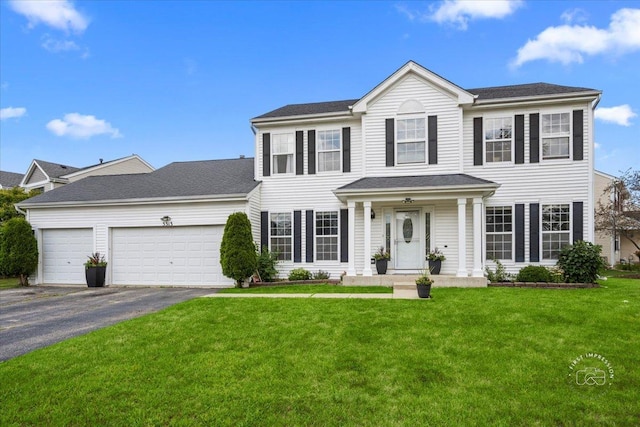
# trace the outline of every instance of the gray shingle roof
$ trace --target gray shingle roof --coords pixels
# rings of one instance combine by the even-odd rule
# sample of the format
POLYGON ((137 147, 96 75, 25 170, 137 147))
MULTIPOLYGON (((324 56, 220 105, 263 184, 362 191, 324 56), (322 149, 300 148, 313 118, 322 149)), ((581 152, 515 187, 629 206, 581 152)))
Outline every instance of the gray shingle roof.
POLYGON ((494 87, 466 89, 470 93, 477 95, 479 100, 500 99, 516 98, 537 96, 554 95, 558 95, 583 92, 593 92, 597 90, 580 87, 565 86, 546 83, 540 83, 536 83, 494 87))
POLYGON ((260 183, 254 180, 254 162, 252 157, 241 159, 182 162, 175 162, 149 173, 89 177, 45 193, 23 202, 22 206, 64 202, 75 202, 112 201, 138 199, 171 198, 247 194, 260 183))
POLYGON ((338 188, 337 191, 344 190, 362 190, 408 188, 414 189, 419 188, 449 187, 452 186, 474 186, 499 185, 494 182, 464 174, 444 174, 442 175, 404 176, 376 177, 367 177, 359 179, 351 183, 338 188))
POLYGON ((301 104, 290 104, 254 118, 254 119, 282 117, 319 114, 338 112, 348 112, 349 108, 347 107, 354 105, 359 99, 347 100, 301 104))
POLYGON ((80 168, 54 163, 49 162, 35 159, 37 160, 33 160, 38 163, 38 164, 50 178, 55 178, 78 171, 80 168))
POLYGON ((19 186, 20 182, 22 181, 23 175, 18 173, 4 171, 0 171, 0 185, 4 188, 10 188, 19 186))

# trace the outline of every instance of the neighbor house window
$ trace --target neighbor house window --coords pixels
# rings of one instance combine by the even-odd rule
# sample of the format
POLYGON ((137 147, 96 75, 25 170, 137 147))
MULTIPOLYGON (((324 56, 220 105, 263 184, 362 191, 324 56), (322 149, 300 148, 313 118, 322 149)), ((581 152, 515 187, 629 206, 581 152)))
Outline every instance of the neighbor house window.
POLYGON ((508 260, 512 259, 512 236, 513 224, 512 207, 507 206, 505 207, 486 207, 486 259, 498 259, 508 260))
POLYGON ((543 259, 557 259, 560 252, 563 247, 570 244, 570 208, 569 204, 555 204, 551 205, 542 205, 542 239, 543 259))
POLYGON ((318 172, 340 171, 341 167, 340 163, 341 153, 341 147, 340 130, 330 130, 326 131, 317 131, 317 145, 318 167, 318 172))
POLYGON ((293 173, 294 161, 294 134, 274 134, 272 137, 272 152, 273 174, 282 174, 293 173))
POLYGON ((316 247, 317 261, 327 260, 338 261, 338 211, 325 211, 327 212, 318 211, 316 214, 316 225, 315 229, 316 233, 316 247))
POLYGON ((484 127, 485 129, 486 163, 499 162, 510 162, 512 159, 512 117, 506 117, 504 118, 493 118, 485 119, 484 127))
POLYGON ((425 146, 425 118, 413 118, 409 119, 397 119, 397 164, 416 163, 425 163, 426 159, 425 146))
POLYGON ((541 114, 541 121, 542 155, 543 159, 558 159, 569 158, 570 124, 570 113, 555 113, 553 114, 541 114))
POLYGON ((270 228, 271 252, 277 253, 278 259, 281 260, 292 260, 292 217, 291 213, 270 213, 270 228))

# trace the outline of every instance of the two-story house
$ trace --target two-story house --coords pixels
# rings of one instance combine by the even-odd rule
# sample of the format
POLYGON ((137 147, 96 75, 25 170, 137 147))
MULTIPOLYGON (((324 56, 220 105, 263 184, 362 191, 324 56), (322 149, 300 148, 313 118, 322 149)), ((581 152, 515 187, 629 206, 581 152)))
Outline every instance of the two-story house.
MULTIPOLYGON (((43 250, 36 283, 55 283, 71 274, 57 274, 59 266, 74 265, 87 256, 81 252, 53 255, 65 243, 52 237, 76 230, 85 252, 92 248, 108 255, 107 284, 139 284, 230 285, 232 281, 222 277, 218 258, 220 237, 228 214, 237 211, 248 213, 256 242, 279 254, 281 277, 296 267, 327 271, 335 278, 345 272, 348 278, 376 278, 371 256, 380 246, 391 253, 390 274, 415 273, 425 268, 427 252, 437 247, 447 256, 441 272, 461 284, 484 285, 483 268, 498 258, 512 273, 529 264, 554 265, 561 247, 577 240, 593 240, 593 111, 602 94, 598 90, 541 83, 465 90, 411 60, 360 99, 284 106, 250 120, 255 136, 255 159, 243 159, 174 163, 148 174, 119 177, 95 177, 74 183, 22 203, 43 250)), ((84 282, 78 274, 74 283, 84 282)))

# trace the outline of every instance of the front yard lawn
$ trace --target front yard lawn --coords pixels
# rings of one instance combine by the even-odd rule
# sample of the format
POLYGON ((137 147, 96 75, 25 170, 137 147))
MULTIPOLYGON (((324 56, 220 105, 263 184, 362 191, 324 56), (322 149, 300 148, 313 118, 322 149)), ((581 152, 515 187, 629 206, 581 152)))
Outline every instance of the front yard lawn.
POLYGON ((282 299, 243 299, 201 298, 82 336, 0 364, 0 425, 230 425, 405 426, 428 425, 528 426, 533 425, 638 425, 640 421, 640 280, 609 278, 602 288, 561 290, 513 288, 455 289, 433 288, 434 300, 282 299), (577 385, 569 366, 579 355, 598 353, 609 360, 616 376, 604 386, 577 385))
POLYGON ((311 284, 309 285, 283 285, 263 286, 251 288, 230 288, 217 291, 220 293, 302 293, 306 294, 325 293, 393 293, 392 287, 378 286, 347 286, 327 284, 321 284, 315 285, 311 284))

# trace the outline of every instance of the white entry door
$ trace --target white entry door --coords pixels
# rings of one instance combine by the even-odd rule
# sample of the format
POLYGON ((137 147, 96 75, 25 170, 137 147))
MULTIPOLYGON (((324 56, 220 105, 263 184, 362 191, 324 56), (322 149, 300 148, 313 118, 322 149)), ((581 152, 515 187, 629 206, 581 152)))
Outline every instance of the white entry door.
POLYGON ((396 248, 395 255, 395 268, 401 270, 418 270, 424 268, 424 261, 422 241, 424 234, 422 230, 419 210, 395 211, 395 244, 396 248))

